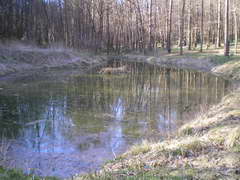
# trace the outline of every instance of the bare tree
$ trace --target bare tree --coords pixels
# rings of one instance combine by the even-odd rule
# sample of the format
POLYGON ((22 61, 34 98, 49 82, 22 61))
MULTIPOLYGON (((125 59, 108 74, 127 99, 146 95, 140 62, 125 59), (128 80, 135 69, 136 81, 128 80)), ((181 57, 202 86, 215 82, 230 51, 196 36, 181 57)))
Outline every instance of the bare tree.
POLYGON ((184 31, 184 22, 185 8, 185 0, 182 0, 182 4, 181 15, 180 20, 181 18, 180 29, 180 55, 183 55, 183 45, 184 31))
POLYGON ((149 7, 150 5, 149 12, 150 10, 149 15, 149 50, 152 50, 154 46, 154 42, 153 31, 153 25, 154 27, 153 22, 153 9, 154 3, 153 5, 153 0, 150 0, 150 4, 149 7))
POLYGON ((172 14, 173 4, 173 0, 170 0, 169 4, 169 8, 167 24, 167 49, 168 53, 171 53, 171 42, 172 26, 172 14))
POLYGON ((188 39, 187 37, 188 43, 188 50, 191 50, 192 48, 191 44, 192 46, 192 5, 191 1, 193 0, 189 0, 189 4, 188 15, 188 39))
POLYGON ((235 35, 235 54, 237 54, 238 48, 238 26, 237 11, 237 4, 236 0, 234 2, 234 7, 233 11, 234 17, 234 22, 235 26, 234 30, 235 32, 234 31, 235 35))
POLYGON ((224 56, 229 56, 229 0, 225 0, 225 25, 224 40, 224 56))
POLYGON ((201 41, 200 48, 200 52, 203 52, 203 48, 204 34, 204 22, 203 24, 204 18, 204 0, 201 0, 201 41))
POLYGON ((217 8, 218 13, 217 18, 218 16, 217 25, 217 43, 216 43, 218 48, 221 47, 221 0, 218 0, 218 10, 217 8))

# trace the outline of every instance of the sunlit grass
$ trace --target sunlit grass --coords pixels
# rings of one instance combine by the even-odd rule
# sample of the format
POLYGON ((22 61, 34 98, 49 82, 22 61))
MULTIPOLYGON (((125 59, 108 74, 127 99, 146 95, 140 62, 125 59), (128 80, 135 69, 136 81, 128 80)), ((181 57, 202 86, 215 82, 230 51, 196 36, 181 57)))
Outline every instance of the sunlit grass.
POLYGON ((137 155, 141 153, 144 153, 142 154, 149 152, 151 149, 151 144, 153 144, 147 141, 144 141, 140 144, 136 144, 132 146, 129 150, 129 154, 130 153, 133 155, 137 155))
POLYGON ((225 142, 225 146, 227 146, 229 148, 234 148, 236 150, 240 150, 240 149, 238 149, 240 146, 240 126, 233 128, 232 130, 226 138, 225 142))
MULTIPOLYGON (((201 112, 195 120, 182 127, 177 137, 167 140, 161 142, 153 143, 145 141, 141 144, 132 146, 126 153, 121 156, 121 159, 117 159, 106 164, 100 173, 95 174, 95 179, 100 179, 107 176, 110 179, 135 179, 149 179, 153 178, 162 179, 211 179, 215 177, 219 177, 222 173, 221 167, 226 167, 227 171, 225 178, 229 177, 234 179, 239 175, 233 170, 240 166, 240 125, 239 127, 240 115, 239 107, 240 101, 240 93, 237 91, 226 96, 221 103, 213 107, 209 110, 205 112, 201 112)), ((87 180, 89 176, 85 176, 87 180)))

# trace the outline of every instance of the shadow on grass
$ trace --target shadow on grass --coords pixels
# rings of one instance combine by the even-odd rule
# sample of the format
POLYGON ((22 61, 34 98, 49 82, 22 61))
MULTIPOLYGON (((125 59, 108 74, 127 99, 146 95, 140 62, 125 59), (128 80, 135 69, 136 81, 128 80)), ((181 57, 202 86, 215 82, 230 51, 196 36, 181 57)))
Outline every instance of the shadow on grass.
POLYGON ((184 168, 172 169, 161 168, 157 168, 148 171, 144 171, 144 170, 137 172, 136 171, 122 172, 119 171, 114 173, 106 173, 100 176, 96 175, 81 176, 74 179, 75 180, 208 180, 213 179, 211 180, 224 179, 239 178, 240 176, 238 168, 233 170, 232 169, 231 174, 224 174, 220 172, 213 168, 203 169, 184 168))
POLYGON ((46 178, 37 177, 34 175, 25 175, 21 170, 13 169, 7 170, 9 169, 5 169, 2 167, 0 167, 0 180, 58 180, 58 178, 54 177, 44 177, 46 178))

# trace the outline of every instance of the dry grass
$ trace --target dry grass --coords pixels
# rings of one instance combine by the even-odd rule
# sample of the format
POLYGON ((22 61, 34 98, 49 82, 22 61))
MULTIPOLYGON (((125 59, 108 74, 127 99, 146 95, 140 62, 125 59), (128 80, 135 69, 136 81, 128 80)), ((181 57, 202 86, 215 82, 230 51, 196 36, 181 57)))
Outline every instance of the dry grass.
MULTIPOLYGON (((240 177, 240 173, 239 169, 240 165, 240 111, 239 107, 240 101, 240 92, 238 91, 229 95, 224 98, 221 103, 211 108, 208 112, 202 113, 193 121, 182 127, 177 137, 157 143, 150 143, 146 141, 139 145, 135 145, 118 159, 105 165, 102 171, 93 178, 100 178, 106 175, 112 179, 122 177, 138 177, 142 174, 146 175, 149 173, 154 177, 169 179, 174 178, 180 178, 189 177, 189 179, 236 179, 240 177)), ((89 175, 84 177, 88 179, 89 175)))
POLYGON ((63 47, 40 48, 33 45, 26 45, 19 43, 10 43, 5 45, 0 44, 0 76, 5 76, 14 73, 22 72, 26 73, 30 71, 37 70, 43 70, 41 71, 50 70, 60 70, 65 69, 65 71, 69 70, 73 70, 77 68, 81 73, 85 72, 91 68, 99 65, 103 64, 108 61, 108 57, 104 55, 96 55, 93 53, 84 50, 78 51, 71 49, 61 48, 63 47))
POLYGON ((133 155, 137 155, 141 153, 143 154, 149 152, 151 149, 151 144, 153 144, 149 142, 145 140, 146 141, 144 141, 140 144, 136 144, 131 147, 128 152, 129 153, 133 155))
POLYGON ((240 151, 240 124, 239 126, 232 129, 232 130, 226 138, 225 141, 225 146, 228 148, 233 148, 235 149, 236 147, 236 151, 237 149, 239 153, 240 151))
POLYGON ((212 72, 224 75, 225 76, 232 79, 239 80, 240 78, 240 57, 239 57, 237 58, 235 59, 237 60, 230 61, 223 64, 215 67, 215 68, 212 69, 212 72))

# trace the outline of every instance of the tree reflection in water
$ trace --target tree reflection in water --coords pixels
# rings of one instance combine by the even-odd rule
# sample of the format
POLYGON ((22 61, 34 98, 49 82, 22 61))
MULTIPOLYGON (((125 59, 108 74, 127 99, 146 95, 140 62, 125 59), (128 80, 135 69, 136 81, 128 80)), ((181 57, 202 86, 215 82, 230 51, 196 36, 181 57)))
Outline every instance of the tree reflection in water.
POLYGON ((153 139, 157 140, 170 134, 193 117, 203 106, 217 103, 231 88, 231 83, 220 78, 204 73, 175 69, 161 68, 141 63, 132 63, 127 65, 131 73, 106 75, 92 74, 71 78, 66 82, 45 81, 41 82, 29 82, 24 87, 20 81, 15 85, 11 84, 0 92, 0 131, 12 143, 5 162, 0 161, 1 165, 21 168, 28 172, 32 171, 40 175, 55 175, 61 177, 68 177, 74 174, 98 169, 103 162, 122 152, 129 146, 144 139, 153 139))

